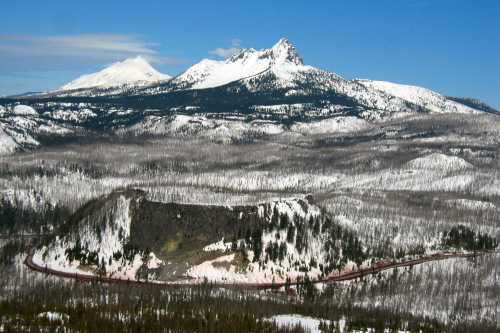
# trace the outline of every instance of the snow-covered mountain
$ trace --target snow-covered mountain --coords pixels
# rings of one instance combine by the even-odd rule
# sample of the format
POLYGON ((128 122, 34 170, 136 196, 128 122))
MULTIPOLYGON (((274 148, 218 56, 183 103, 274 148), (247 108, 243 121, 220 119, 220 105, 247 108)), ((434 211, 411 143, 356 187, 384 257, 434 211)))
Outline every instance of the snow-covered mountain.
POLYGON ((384 81, 358 80, 358 82, 368 88, 378 90, 385 93, 402 99, 409 102, 420 106, 432 112, 441 113, 449 112, 460 113, 472 113, 478 111, 470 107, 452 100, 438 93, 422 87, 393 83, 384 81))
POLYGON ((156 70, 149 64, 147 60, 140 56, 134 58, 130 58, 123 61, 114 63, 108 67, 96 73, 84 75, 69 83, 61 87, 59 90, 72 90, 92 88, 105 88, 116 87, 125 85, 130 86, 140 86, 165 81, 170 79, 170 76, 161 73, 156 70))
POLYGON ((11 142, 4 150, 8 152, 31 149, 42 135, 65 135, 75 130, 95 134, 117 133, 123 135, 196 135, 218 142, 246 142, 252 138, 278 134, 283 132, 316 133, 345 132, 365 128, 369 124, 398 118, 402 115, 445 113, 475 114, 482 111, 497 114, 495 110, 475 100, 446 97, 424 88, 380 81, 349 80, 337 74, 306 65, 295 48, 287 39, 283 38, 270 48, 261 50, 245 49, 222 61, 204 59, 173 79, 159 73, 140 57, 119 62, 97 73, 84 76, 64 86, 57 92, 0 99, 0 122, 6 142, 11 142), (178 129, 178 119, 183 124, 178 129))
POLYGON ((220 61, 205 59, 191 67, 173 80, 178 84, 193 89, 200 89, 216 87, 245 78, 251 77, 266 71, 270 70, 279 75, 288 77, 288 74, 300 71, 306 71, 312 69, 312 67, 304 65, 294 46, 285 38, 281 38, 272 48, 262 50, 248 49, 244 49, 225 60, 220 61))
POLYGON ((205 59, 189 68, 185 72, 171 80, 167 85, 149 86, 137 92, 137 94, 152 95, 160 95, 177 91, 224 88, 240 95, 247 91, 254 93, 272 93, 286 97, 327 95, 323 99, 334 99, 337 105, 365 108, 363 118, 377 119, 398 112, 458 112, 462 113, 475 112, 472 108, 456 102, 427 89, 381 82, 377 81, 353 80, 346 79, 337 74, 319 69, 305 64, 294 46, 286 38, 282 38, 271 48, 262 50, 244 49, 225 60, 221 61, 205 59))
POLYGON ((271 48, 259 50, 245 48, 223 61, 204 59, 173 79, 157 72, 143 59, 139 57, 115 64, 98 73, 84 76, 62 87, 62 91, 56 92, 55 96, 124 96, 131 102, 134 98, 141 99, 141 107, 149 107, 146 97, 159 96, 148 100, 154 101, 154 108, 183 109, 186 105, 195 107, 202 112, 207 112, 207 108, 232 112, 231 107, 239 109, 243 106, 249 110, 272 109, 271 113, 292 116, 299 114, 316 115, 323 117, 329 117, 343 113, 369 120, 387 118, 396 113, 431 112, 441 113, 446 112, 469 113, 477 111, 471 107, 424 88, 403 85, 380 81, 358 80, 348 80, 335 73, 322 70, 305 64, 292 43, 283 37, 271 48), (275 107, 279 103, 282 107, 275 107), (293 115, 289 114, 293 108, 293 115))

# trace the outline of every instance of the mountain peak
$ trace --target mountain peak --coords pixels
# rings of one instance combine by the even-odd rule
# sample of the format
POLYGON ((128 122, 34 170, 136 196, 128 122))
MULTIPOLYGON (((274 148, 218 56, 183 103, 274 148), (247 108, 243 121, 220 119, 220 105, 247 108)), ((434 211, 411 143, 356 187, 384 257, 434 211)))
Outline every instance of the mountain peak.
POLYGON ((286 38, 282 38, 270 49, 276 61, 287 61, 293 63, 297 65, 303 65, 303 60, 297 52, 295 46, 286 38))
POLYGON ((173 81, 177 83, 182 83, 182 86, 188 86, 193 89, 201 89, 214 87, 222 85, 238 80, 251 77, 257 75, 266 71, 271 70, 285 81, 290 79, 290 73, 307 70, 311 68, 304 65, 294 46, 285 38, 281 38, 275 45, 268 49, 256 50, 252 48, 240 50, 229 58, 221 61, 205 59, 191 67, 173 81))
POLYGON ((145 58, 141 56, 130 58, 117 62, 110 65, 101 71, 91 74, 84 75, 69 83, 61 87, 60 90, 70 90, 92 88, 106 88, 127 85, 143 85, 155 82, 169 80, 170 76, 161 73, 154 69, 145 58))
POLYGON ((233 63, 236 62, 243 62, 247 59, 254 57, 256 54, 259 59, 269 59, 269 65, 277 64, 287 62, 297 65, 303 65, 303 60, 297 52, 295 46, 286 38, 281 38, 278 42, 271 47, 271 48, 258 51, 252 48, 246 49, 241 49, 225 61, 233 63))
POLYGON ((121 62, 117 62, 111 65, 111 66, 116 65, 121 65, 119 64, 126 65, 140 65, 152 67, 151 66, 150 64, 143 56, 139 55, 138 56, 126 59, 121 62))
POLYGON ((285 37, 283 37, 278 40, 278 42, 271 48, 274 49, 294 49, 294 47, 292 43, 285 37))

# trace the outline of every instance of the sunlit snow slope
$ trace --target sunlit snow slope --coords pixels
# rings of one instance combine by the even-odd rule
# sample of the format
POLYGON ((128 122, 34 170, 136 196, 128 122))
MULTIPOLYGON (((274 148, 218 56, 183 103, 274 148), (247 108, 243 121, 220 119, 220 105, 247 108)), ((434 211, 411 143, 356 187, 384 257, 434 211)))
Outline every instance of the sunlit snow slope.
POLYGON ((477 110, 463 104, 453 101, 438 93, 425 88, 416 86, 399 84, 390 82, 383 81, 359 80, 358 82, 370 89, 375 89, 390 95, 397 97, 414 104, 421 106, 429 111, 438 113, 443 112, 470 113, 477 112, 477 110))
POLYGON ((169 80, 170 76, 161 73, 156 70, 142 57, 139 56, 135 58, 130 58, 121 62, 117 62, 102 70, 96 73, 84 75, 73 81, 61 87, 60 90, 71 90, 97 87, 106 88, 125 85, 142 85, 169 80))

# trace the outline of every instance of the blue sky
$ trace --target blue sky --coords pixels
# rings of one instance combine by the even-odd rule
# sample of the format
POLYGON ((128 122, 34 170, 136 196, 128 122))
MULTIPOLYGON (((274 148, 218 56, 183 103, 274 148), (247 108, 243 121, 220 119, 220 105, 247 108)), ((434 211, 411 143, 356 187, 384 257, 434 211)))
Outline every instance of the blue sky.
POLYGON ((233 46, 264 48, 272 46, 280 37, 287 37, 295 45, 307 64, 335 72, 348 78, 370 78, 425 86, 447 95, 476 97, 500 108, 500 0, 441 0, 291 1, 139 1, 51 1, 10 1, 2 3, 2 18, 0 22, 0 95, 32 91, 52 89, 82 74, 95 71, 112 62, 140 54, 148 57, 161 72, 176 75, 203 58, 217 56, 233 46))

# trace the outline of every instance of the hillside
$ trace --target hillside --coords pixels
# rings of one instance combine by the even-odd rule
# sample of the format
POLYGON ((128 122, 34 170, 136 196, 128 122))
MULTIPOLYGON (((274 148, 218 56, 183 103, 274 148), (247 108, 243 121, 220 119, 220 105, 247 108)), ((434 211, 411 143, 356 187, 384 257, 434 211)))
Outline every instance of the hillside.
POLYGON ((241 206, 225 207, 152 202, 146 199, 144 192, 128 190, 91 201, 75 213, 68 223, 62 226, 57 237, 35 252, 33 261, 40 266, 66 272, 101 275, 124 279, 144 279, 174 282, 188 281, 198 283, 207 279, 214 282, 225 283, 243 282, 248 283, 283 282, 287 279, 295 280, 307 275, 311 278, 325 277, 334 271, 354 262, 360 264, 364 257, 359 243, 353 235, 322 215, 319 209, 311 202, 311 198, 278 200, 253 206, 241 206))

